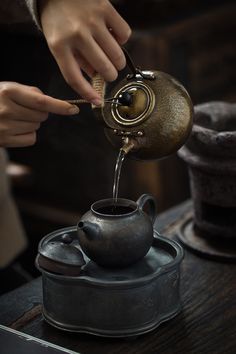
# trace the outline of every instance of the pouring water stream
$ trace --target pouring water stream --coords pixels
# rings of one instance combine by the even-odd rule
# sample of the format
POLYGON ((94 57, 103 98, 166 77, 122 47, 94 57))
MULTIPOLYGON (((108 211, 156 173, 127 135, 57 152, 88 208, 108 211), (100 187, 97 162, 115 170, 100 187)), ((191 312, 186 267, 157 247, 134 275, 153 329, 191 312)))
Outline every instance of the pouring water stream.
POLYGON ((117 203, 118 196, 119 184, 120 178, 122 165, 125 157, 126 153, 123 149, 120 149, 116 163, 115 170, 113 186, 113 195, 114 207, 117 203))
POLYGON ((115 169, 113 187, 113 197, 114 207, 116 207, 118 197, 119 185, 120 178, 122 165, 125 157, 133 148, 137 145, 133 139, 126 138, 124 141, 124 144, 120 150, 117 158, 115 169))

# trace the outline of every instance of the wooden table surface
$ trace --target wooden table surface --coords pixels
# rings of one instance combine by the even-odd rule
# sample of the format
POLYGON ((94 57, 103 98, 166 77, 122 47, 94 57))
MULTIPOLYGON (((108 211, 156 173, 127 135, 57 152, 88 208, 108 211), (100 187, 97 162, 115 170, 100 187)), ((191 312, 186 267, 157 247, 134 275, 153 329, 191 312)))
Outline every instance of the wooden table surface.
MULTIPOLYGON (((175 353, 186 354, 194 353, 199 354, 230 354, 236 353, 236 283, 235 279, 236 265, 201 258, 185 250, 185 257, 182 263, 180 290, 183 308, 181 313, 173 319, 163 324, 155 330, 135 339, 110 339, 81 334, 63 332, 52 327, 43 320, 41 313, 42 292, 41 287, 41 277, 28 284, 5 295, 0 298, 0 323, 23 332, 78 352, 82 354, 171 354, 175 353)), ((175 233, 181 222, 192 213, 192 203, 188 201, 160 215, 156 224, 156 229, 167 237, 176 238, 175 233)))

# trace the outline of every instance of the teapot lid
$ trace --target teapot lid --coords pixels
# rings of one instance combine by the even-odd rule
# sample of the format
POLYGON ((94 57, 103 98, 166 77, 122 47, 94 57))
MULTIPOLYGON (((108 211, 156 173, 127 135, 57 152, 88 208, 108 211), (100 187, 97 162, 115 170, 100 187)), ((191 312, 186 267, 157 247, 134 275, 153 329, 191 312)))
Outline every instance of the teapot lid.
POLYGON ((147 83, 134 81, 133 80, 123 85, 114 94, 114 99, 116 99, 120 102, 124 98, 129 97, 129 103, 117 104, 111 104, 110 108, 112 116, 115 122, 124 127, 132 127, 137 125, 144 121, 149 117, 153 110, 155 105, 155 96, 153 91, 147 83))
POLYGON ((59 235, 58 234, 53 237, 48 236, 41 241, 39 245, 38 251, 39 253, 37 259, 39 266, 46 270, 51 271, 57 273, 68 275, 77 275, 80 273, 80 269, 85 263, 83 255, 79 247, 79 245, 68 232, 63 234, 59 235))

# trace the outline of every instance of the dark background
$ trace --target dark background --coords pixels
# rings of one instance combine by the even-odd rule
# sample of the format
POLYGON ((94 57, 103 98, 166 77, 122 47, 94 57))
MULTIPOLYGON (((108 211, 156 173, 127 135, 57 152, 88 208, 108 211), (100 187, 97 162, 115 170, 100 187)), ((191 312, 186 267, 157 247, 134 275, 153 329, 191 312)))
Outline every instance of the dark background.
MULTIPOLYGON (((31 275, 37 275, 33 264, 39 240, 50 231, 75 224, 94 201, 111 196, 114 170, 117 153, 108 143, 102 129, 89 108, 84 106, 78 116, 72 117, 51 116, 42 126, 38 134, 38 143, 33 147, 18 149, 9 149, 11 164, 8 172, 12 183, 12 191, 19 209, 29 240, 29 248, 18 260, 31 275), (14 164, 27 167, 14 172, 14 164)), ((145 69, 154 69, 167 72, 182 82, 189 92, 194 104, 215 100, 235 102, 236 98, 235 78, 236 70, 235 27, 236 5, 234 1, 164 0, 153 0, 143 1, 128 0, 116 2, 117 8, 133 29, 132 38, 126 46, 135 63, 145 69)), ((8 27, 0 30, 1 45, 0 70, 1 80, 14 81, 39 87, 45 92, 59 98, 75 98, 76 94, 66 85, 51 55, 43 38, 32 32, 22 33, 8 27)), ((184 163, 175 155, 164 160, 153 162, 138 162, 127 159, 124 164, 121 177, 120 196, 135 200, 143 193, 152 193, 157 199, 160 212, 184 200, 189 197, 188 173, 184 163)))

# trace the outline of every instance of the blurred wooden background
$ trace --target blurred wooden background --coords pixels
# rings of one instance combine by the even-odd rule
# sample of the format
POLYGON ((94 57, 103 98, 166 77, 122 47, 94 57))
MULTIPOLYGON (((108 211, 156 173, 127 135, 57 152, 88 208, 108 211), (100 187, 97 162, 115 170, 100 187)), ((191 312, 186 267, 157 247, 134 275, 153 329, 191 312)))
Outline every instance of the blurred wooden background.
MULTIPOLYGON (((236 26, 235 16, 236 12, 236 6, 235 2, 205 1, 175 1, 140 1, 135 7, 133 1, 129 1, 127 20, 135 27, 134 35, 129 46, 134 60, 142 67, 149 69, 156 69, 167 72, 177 78, 188 90, 194 104, 215 100, 236 101, 236 89, 235 85, 236 73, 236 48, 235 44, 236 26)), ((185 167, 177 156, 173 156, 165 160, 144 165, 138 164, 134 167, 137 169, 137 182, 141 190, 148 190, 156 196, 161 210, 165 209, 179 202, 188 196, 188 178, 185 167)))

